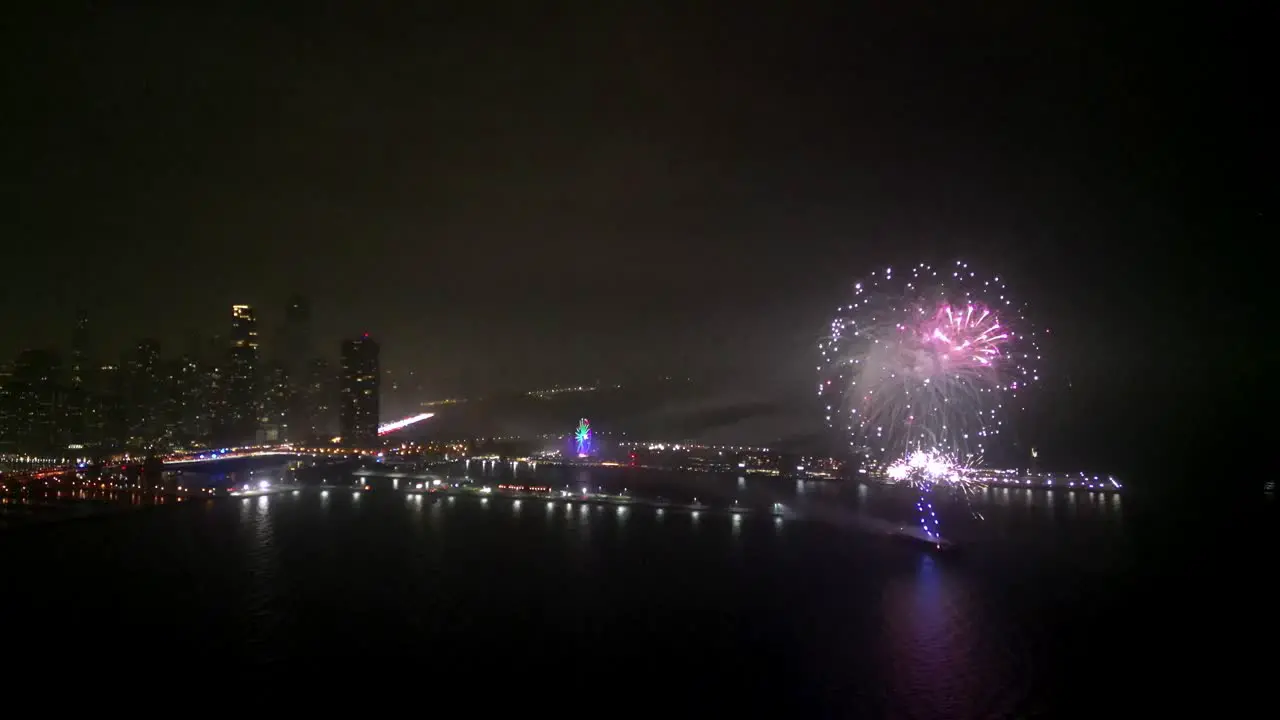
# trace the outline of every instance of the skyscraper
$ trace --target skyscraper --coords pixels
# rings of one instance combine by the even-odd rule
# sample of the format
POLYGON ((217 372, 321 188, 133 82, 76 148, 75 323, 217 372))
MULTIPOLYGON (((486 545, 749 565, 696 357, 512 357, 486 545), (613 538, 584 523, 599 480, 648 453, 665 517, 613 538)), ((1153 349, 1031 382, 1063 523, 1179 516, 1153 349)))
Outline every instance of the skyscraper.
POLYGON ((279 421, 287 439, 296 441, 308 436, 310 421, 306 400, 308 380, 308 363, 313 357, 310 304, 305 296, 295 295, 290 298, 286 311, 283 326, 279 336, 279 349, 275 356, 287 379, 287 384, 274 390, 277 396, 282 391, 287 397, 283 416, 279 421))
POLYGON ((232 443, 249 443, 255 440, 260 414, 257 394, 258 348, 258 333, 253 309, 247 305, 233 305, 230 339, 230 351, 227 376, 227 399, 226 410, 229 427, 226 441, 232 443))
POLYGON ((379 419, 379 346, 365 333, 359 339, 343 341, 341 354, 340 399, 340 433, 345 445, 366 446, 376 442, 379 419))
POLYGON ((14 424, 16 420, 13 396, 15 389, 11 384, 13 377, 13 368, 11 364, 0 362, 0 454, 13 452, 16 448, 17 442, 15 437, 16 431, 14 424))
POLYGON ((9 451, 20 450, 27 452, 48 452, 66 448, 58 428, 63 394, 58 385, 59 359, 54 352, 43 350, 24 350, 15 361, 6 385, 6 438, 13 446, 9 451))
POLYGON ((164 435, 171 447, 186 447, 200 437, 200 426, 203 384, 200 377, 199 366, 191 355, 185 355, 177 359, 164 363, 165 373, 165 390, 164 435))
POLYGON ((318 442, 327 442, 334 433, 333 409, 336 394, 333 371, 324 359, 316 358, 307 363, 307 367, 305 384, 298 398, 301 409, 301 419, 298 425, 301 430, 301 437, 318 442))
POLYGON ((70 384, 72 388, 80 389, 93 386, 89 379, 92 372, 93 366, 89 356, 89 320, 87 311, 81 309, 77 314, 76 322, 72 337, 72 347, 70 373, 70 384))
POLYGON ((276 442, 299 439, 291 433, 291 419, 290 406, 292 399, 289 374, 281 363, 270 363, 263 376, 262 399, 263 406, 262 423, 260 430, 261 439, 265 442, 276 442))
POLYGON ((105 448, 121 448, 126 447, 129 433, 129 392, 127 375, 125 371, 128 366, 126 362, 99 365, 96 374, 100 390, 95 396, 95 425, 93 435, 95 443, 105 448))
POLYGON ((232 321, 230 337, 232 348, 248 348, 253 350, 255 357, 258 345, 256 321, 252 307, 247 305, 232 305, 232 321))
POLYGON ((160 362, 160 346, 156 340, 144 339, 139 341, 128 359, 129 427, 130 444, 136 446, 146 446, 159 439, 163 433, 165 401, 163 371, 160 362))
POLYGON ((65 430, 69 439, 78 444, 91 445, 96 443, 97 410, 90 394, 99 390, 96 383, 97 365, 93 362, 90 348, 88 311, 78 310, 72 337, 69 388, 66 395, 66 403, 64 416, 65 430))
POLYGON ((226 440, 231 432, 227 409, 226 357, 224 355, 220 360, 206 360, 199 365, 199 374, 202 387, 200 392, 202 409, 196 434, 205 442, 216 445, 226 440))

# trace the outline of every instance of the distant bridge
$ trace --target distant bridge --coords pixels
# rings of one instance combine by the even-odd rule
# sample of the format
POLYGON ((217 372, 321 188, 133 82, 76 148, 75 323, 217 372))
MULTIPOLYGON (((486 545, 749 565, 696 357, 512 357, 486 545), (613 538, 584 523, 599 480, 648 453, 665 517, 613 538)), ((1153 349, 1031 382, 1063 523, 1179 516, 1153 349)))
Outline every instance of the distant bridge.
MULTIPOLYGON (((239 459, 278 456, 344 459, 354 459, 362 457, 376 457, 384 451, 379 447, 368 448, 329 446, 306 446, 284 443, 271 445, 264 445, 175 453, 162 457, 162 463, 167 466, 182 466, 239 459)), ((435 413, 419 413, 396 421, 379 425, 378 436, 382 437, 433 417, 435 413)))
POLYGON ((171 454, 160 459, 165 466, 186 466, 204 463, 222 462, 230 460, 267 457, 299 457, 345 459, 355 459, 363 457, 375 457, 382 451, 376 448, 372 449, 328 447, 308 447, 283 444, 277 445, 225 449, 171 454))

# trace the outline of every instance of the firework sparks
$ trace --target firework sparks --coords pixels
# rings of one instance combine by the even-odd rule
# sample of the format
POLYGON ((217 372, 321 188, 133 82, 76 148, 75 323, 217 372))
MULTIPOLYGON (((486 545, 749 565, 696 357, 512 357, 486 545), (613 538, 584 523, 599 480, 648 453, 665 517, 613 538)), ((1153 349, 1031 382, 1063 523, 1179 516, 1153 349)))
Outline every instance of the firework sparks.
POLYGON ((854 302, 840 309, 819 349, 823 357, 819 394, 828 399, 827 420, 849 433, 851 447, 880 471, 917 451, 936 452, 969 464, 986 452, 989 439, 1001 431, 1007 406, 1020 404, 1019 391, 1039 378, 1035 367, 1039 357, 1035 333, 1027 331, 1021 308, 999 277, 982 277, 960 261, 948 271, 922 264, 899 273, 887 268, 854 285, 854 302))
POLYGON ((921 490, 918 506, 922 527, 931 539, 939 540, 937 520, 929 496, 936 487, 968 492, 981 484, 973 470, 1013 409, 1021 409, 1020 391, 1038 379, 1039 354, 1036 333, 1028 329, 1021 307, 999 277, 981 276, 962 261, 945 270, 922 264, 898 273, 889 268, 853 285, 853 302, 838 309, 828 337, 819 344, 821 355, 819 393, 827 402, 827 422, 849 434, 851 449, 862 456, 869 472, 891 483, 908 484, 921 490))
POLYGON ((944 486, 967 493, 982 485, 974 474, 972 465, 960 462, 944 453, 930 450, 916 450, 906 457, 898 459, 885 467, 884 478, 891 483, 909 484, 924 489, 929 489, 934 486, 944 486))

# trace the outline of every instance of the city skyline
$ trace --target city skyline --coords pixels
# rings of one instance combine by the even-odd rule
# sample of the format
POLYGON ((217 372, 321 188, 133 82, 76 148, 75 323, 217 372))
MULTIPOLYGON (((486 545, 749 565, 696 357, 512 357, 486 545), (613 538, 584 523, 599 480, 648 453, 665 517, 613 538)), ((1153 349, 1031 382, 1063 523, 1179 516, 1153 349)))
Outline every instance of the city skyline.
POLYGON ((54 453, 81 447, 98 452, 126 449, 206 447, 272 442, 326 442, 340 427, 334 408, 342 408, 342 430, 352 429, 351 442, 370 442, 377 438, 381 381, 376 348, 368 333, 342 343, 342 369, 316 353, 309 329, 309 312, 306 298, 292 297, 275 344, 262 345, 258 315, 250 304, 231 304, 226 332, 209 332, 177 351, 164 352, 162 344, 153 338, 138 339, 117 354, 102 350, 90 311, 77 310, 69 350, 60 347, 30 348, 0 362, 0 452, 54 453), (353 376, 345 361, 353 341, 373 348, 372 361, 353 376), (350 423, 350 403, 339 401, 353 392, 363 396, 350 423))
MULTIPOLYGON (((155 344, 167 360, 208 358, 211 352, 220 353, 227 342, 233 348, 238 344, 224 328, 191 329, 175 335, 181 340, 167 344, 154 338, 160 333, 146 333, 140 338, 129 338, 117 333, 104 335, 100 315, 84 309, 72 311, 74 324, 68 332, 69 341, 34 344, 21 348, 15 355, 28 351, 51 352, 65 365, 70 386, 81 386, 87 377, 101 371, 103 367, 127 364, 139 343, 155 344)), ((284 366, 292 377, 307 373, 309 364, 319 361, 331 366, 340 360, 342 345, 350 338, 370 334, 362 330, 340 334, 333 342, 319 343, 310 331, 291 324, 291 314, 304 302, 309 317, 310 299, 293 293, 282 315, 282 322, 274 323, 270 307, 262 323, 257 316, 262 307, 249 303, 231 303, 233 325, 237 308, 244 308, 252 315, 255 362, 266 361, 284 366)), ((593 373, 589 371, 573 375, 556 372, 527 388, 509 382, 473 387, 471 396, 514 392, 549 393, 583 389, 582 381, 599 382, 602 377, 619 379, 617 372, 593 373)), ((406 386, 405 401, 416 408, 417 404, 468 397, 456 387, 429 388, 420 382, 423 374, 414 368, 397 373, 391 369, 382 369, 390 390, 397 390, 401 384, 406 386), (400 378, 414 379, 411 386, 400 378)), ((0 358, 0 367, 12 363, 12 357, 0 358)), ((648 371, 643 377, 656 376, 648 371)))

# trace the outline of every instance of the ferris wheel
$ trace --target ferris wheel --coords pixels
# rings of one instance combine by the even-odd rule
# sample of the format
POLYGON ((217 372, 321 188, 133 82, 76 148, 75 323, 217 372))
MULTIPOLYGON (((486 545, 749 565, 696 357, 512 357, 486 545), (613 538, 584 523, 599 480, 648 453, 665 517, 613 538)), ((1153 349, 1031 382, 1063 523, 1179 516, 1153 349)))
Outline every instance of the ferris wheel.
POLYGON ((591 447, 591 431, 589 422, 586 418, 582 418, 577 427, 574 435, 576 444, 576 449, 579 456, 584 456, 590 453, 591 447))

